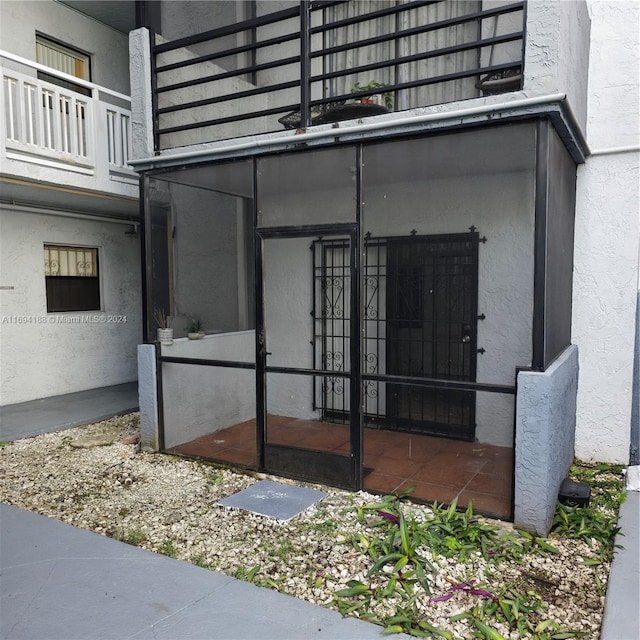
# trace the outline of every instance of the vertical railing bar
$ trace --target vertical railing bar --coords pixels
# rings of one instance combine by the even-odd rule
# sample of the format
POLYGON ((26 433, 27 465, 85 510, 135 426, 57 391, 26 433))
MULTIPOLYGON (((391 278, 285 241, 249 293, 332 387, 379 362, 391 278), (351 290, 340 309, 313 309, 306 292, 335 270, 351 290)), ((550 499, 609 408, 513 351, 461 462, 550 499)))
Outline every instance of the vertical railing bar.
POLYGON ((64 151, 63 129, 62 124, 61 101, 61 96, 59 90, 54 90, 53 93, 52 113, 53 121, 54 147, 59 153, 64 151))
POLYGON ((11 120, 16 119, 16 124, 18 128, 16 140, 23 142, 27 142, 27 133, 25 111, 26 104, 24 100, 24 83, 23 81, 18 84, 16 94, 15 109, 11 103, 13 102, 11 99, 10 104, 14 113, 11 114, 11 120), (20 85, 22 85, 22 92, 20 89, 20 85))
POLYGON ((68 109, 69 109, 68 122, 71 151, 72 154, 77 157, 81 157, 81 135, 78 126, 80 122, 81 102, 74 98, 69 98, 68 109))
POLYGON ((120 124, 121 152, 120 166, 125 168, 128 158, 128 149, 129 139, 127 127, 128 125, 128 119, 125 114, 120 114, 119 122, 120 124))
POLYGON ((306 129, 310 124, 310 110, 309 106, 310 98, 310 77, 311 73, 309 56, 311 44, 310 39, 310 0, 302 0, 300 7, 300 60, 301 70, 300 97, 301 127, 306 129))
POLYGON ((14 104, 13 96, 15 92, 13 88, 15 85, 11 80, 13 79, 7 77, 6 80, 8 109, 9 127, 9 136, 11 140, 16 140, 15 126, 14 121, 14 104))
POLYGON ((25 91, 26 104, 25 106, 26 110, 25 115, 28 114, 29 126, 29 137, 28 142, 33 145, 37 145, 37 134, 35 129, 34 131, 34 120, 36 116, 36 109, 34 103, 34 97, 36 94, 36 90, 34 86, 29 84, 24 84, 23 92, 25 91))
POLYGON ((154 29, 149 28, 150 49, 151 53, 150 58, 151 90, 151 98, 152 120, 154 153, 157 154, 160 152, 160 131, 158 109, 158 99, 157 90, 158 86, 157 77, 157 58, 158 54, 155 51, 156 34, 154 29))
POLYGON ((115 111, 108 109, 106 110, 107 140, 107 144, 108 160, 110 164, 116 164, 115 139, 115 129, 114 125, 115 111))

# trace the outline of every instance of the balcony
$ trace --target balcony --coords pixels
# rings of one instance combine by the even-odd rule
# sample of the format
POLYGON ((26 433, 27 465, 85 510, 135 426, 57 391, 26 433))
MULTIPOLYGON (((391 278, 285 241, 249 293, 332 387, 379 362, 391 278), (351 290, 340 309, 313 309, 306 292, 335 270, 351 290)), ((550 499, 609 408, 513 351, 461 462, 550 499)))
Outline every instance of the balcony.
POLYGON ((239 22, 230 17, 226 25, 166 41, 161 32, 190 33, 188 24, 180 25, 175 15, 171 24, 162 25, 151 41, 152 68, 151 73, 155 151, 289 129, 305 129, 311 125, 401 112, 520 90, 523 82, 525 3, 494 1, 409 0, 405 2, 333 1, 277 3, 279 10, 273 12, 273 3, 257 1, 255 16, 239 22))
POLYGON ((83 81, 6 52, 0 52, 2 80, 2 102, 4 114, 0 126, 1 154, 4 174, 22 178, 133 197, 137 197, 137 176, 127 165, 131 152, 131 117, 129 97, 92 83, 83 81))

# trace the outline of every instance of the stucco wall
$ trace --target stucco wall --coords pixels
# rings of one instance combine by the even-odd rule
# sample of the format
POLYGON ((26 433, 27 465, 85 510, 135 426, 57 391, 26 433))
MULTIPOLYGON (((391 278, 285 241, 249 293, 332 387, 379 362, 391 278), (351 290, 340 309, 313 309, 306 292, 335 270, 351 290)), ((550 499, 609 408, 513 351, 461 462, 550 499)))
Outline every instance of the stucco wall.
POLYGON ((554 513, 559 487, 573 460, 576 396, 578 381, 578 348, 573 344, 544 372, 521 371, 518 376, 518 390, 516 416, 515 478, 514 497, 514 522, 516 526, 543 536, 548 533, 554 513))
POLYGON ((586 127, 587 109, 588 60, 590 29, 589 17, 584 0, 528 0, 527 7, 526 40, 524 74, 524 90, 527 95, 546 95, 558 92, 565 93, 580 128, 584 131, 586 127))
POLYGON ((640 238, 639 149, 640 6, 637 2, 594 1, 589 3, 592 25, 587 139, 593 155, 578 169, 574 271, 573 316, 573 342, 580 346, 580 374, 576 437, 576 456, 582 459, 628 464, 632 395, 633 363, 638 282, 638 262, 640 238))
POLYGON ((0 270, 3 288, 0 294, 0 404, 4 405, 103 386, 115 385, 136 379, 136 345, 141 341, 139 238, 125 235, 127 225, 0 209, 0 270), (47 313, 43 247, 45 243, 98 247, 102 310, 98 312, 47 313), (85 322, 68 321, 85 318, 85 322))
POLYGON ((0 36, 1 48, 24 58, 35 61, 36 53, 35 37, 37 33, 54 39, 91 55, 91 81, 125 95, 129 95, 129 75, 128 40, 126 35, 58 2, 36 0, 27 2, 8 1, 0 3, 0 36))

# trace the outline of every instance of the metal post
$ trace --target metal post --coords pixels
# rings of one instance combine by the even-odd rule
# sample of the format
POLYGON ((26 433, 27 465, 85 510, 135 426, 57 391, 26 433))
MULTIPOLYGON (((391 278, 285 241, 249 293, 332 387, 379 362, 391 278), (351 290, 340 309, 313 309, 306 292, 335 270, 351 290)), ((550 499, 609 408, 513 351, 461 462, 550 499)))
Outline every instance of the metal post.
POLYGON ((310 124, 310 109, 309 105, 311 88, 310 83, 310 50, 311 46, 310 25, 310 0, 302 0, 300 8, 300 64, 301 68, 300 83, 300 96, 301 128, 307 128, 310 124))

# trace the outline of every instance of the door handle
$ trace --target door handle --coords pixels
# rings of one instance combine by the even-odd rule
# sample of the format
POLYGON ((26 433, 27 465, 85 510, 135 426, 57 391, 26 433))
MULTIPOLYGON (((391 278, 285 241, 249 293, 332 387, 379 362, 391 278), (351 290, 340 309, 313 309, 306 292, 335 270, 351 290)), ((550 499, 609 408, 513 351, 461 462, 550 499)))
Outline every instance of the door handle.
POLYGON ((468 335, 464 335, 461 341, 464 343, 468 343, 471 341, 471 337, 468 335))

